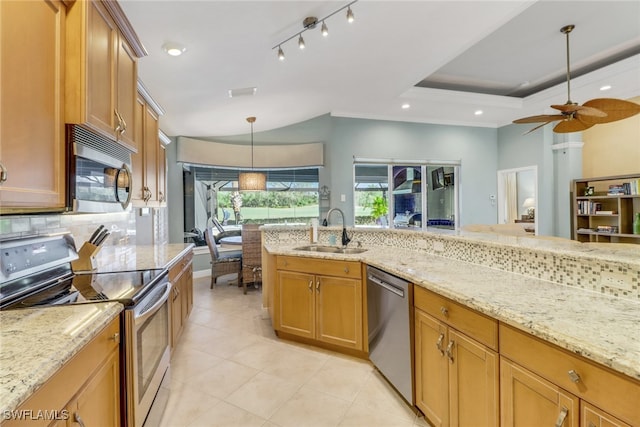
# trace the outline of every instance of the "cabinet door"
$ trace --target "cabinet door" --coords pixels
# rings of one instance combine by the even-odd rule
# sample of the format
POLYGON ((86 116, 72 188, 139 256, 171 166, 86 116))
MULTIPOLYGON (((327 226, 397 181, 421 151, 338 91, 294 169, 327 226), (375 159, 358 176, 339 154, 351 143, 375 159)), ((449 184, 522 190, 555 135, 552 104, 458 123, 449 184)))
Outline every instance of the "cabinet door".
POLYGON ((584 401, 581 401, 581 427, 630 427, 630 425, 621 421, 596 407, 584 401))
POLYGON ((105 364, 101 367, 80 393, 76 399, 77 403, 72 413, 70 413, 70 421, 76 422, 81 425, 91 426, 106 425, 116 427, 120 425, 120 397, 119 362, 119 351, 117 347, 108 357, 105 364), (79 421, 81 419, 84 424, 79 421))
POLYGON ((166 191, 166 173, 167 169, 166 154, 166 150, 164 146, 160 145, 158 147, 158 162, 157 164, 158 168, 157 172, 158 188, 158 200, 161 204, 166 205, 166 200, 167 196, 166 191))
POLYGON ((145 196, 144 187, 144 128, 145 106, 145 102, 141 97, 136 97, 135 112, 135 123, 137 124, 134 128, 135 137, 138 147, 138 152, 131 155, 132 163, 132 203, 136 206, 143 205, 143 201, 145 196))
POLYGON ((62 97, 64 80, 63 71, 65 23, 65 8, 59 0, 35 1, 0 1, 0 66, 0 164, 6 175, 0 182, 0 213, 40 210, 63 210, 65 205, 65 184, 63 110, 62 97))
POLYGON ((276 305, 278 311, 277 315, 276 328, 281 331, 300 336, 315 339, 315 306, 314 302, 315 282, 315 277, 309 274, 285 271, 278 271, 277 289, 276 296, 277 300, 276 305))
POLYGON ((527 427, 533 424, 541 426, 546 425, 550 426, 559 425, 563 427, 577 427, 579 423, 579 399, 566 391, 517 365, 502 356, 500 361, 501 411, 501 427, 527 427))
POLYGON ((447 349, 450 349, 449 374, 450 426, 455 427, 461 427, 475 425, 489 427, 497 427, 499 423, 499 361, 497 353, 487 348, 476 341, 469 338, 453 329, 448 329, 447 349))
POLYGON ((173 351, 180 335, 182 327, 182 306, 180 294, 180 288, 179 284, 180 278, 179 276, 173 283, 172 294, 170 297, 171 325, 171 347, 173 351))
POLYGON ((435 427, 449 426, 448 381, 448 360, 443 353, 447 342, 447 327, 443 324, 420 310, 415 310, 415 383, 416 405, 435 427))
POLYGON ((126 41, 123 37, 119 37, 118 41, 117 58, 117 105, 116 107, 118 114, 122 120, 120 132, 117 135, 119 142, 131 149, 135 149, 139 148, 136 140, 136 126, 139 126, 135 119, 135 111, 137 99, 137 59, 126 41))
POLYGON ((158 117, 150 107, 145 107, 144 126, 144 175, 144 182, 151 196, 150 201, 156 202, 158 198, 157 168, 159 144, 158 130, 158 117))
POLYGON ((362 326, 362 282, 358 280, 326 276, 315 276, 317 329, 316 338, 322 341, 359 350, 363 349, 362 326))
MULTIPOLYGON (((116 60, 116 48, 118 37, 118 29, 106 10, 99 2, 91 1, 86 3, 89 8, 86 41, 87 56, 86 67, 87 90, 86 97, 87 112, 86 117, 87 123, 110 138, 115 138, 115 132, 117 121, 115 108, 116 60)), ((80 7, 80 4, 74 6, 80 7)))

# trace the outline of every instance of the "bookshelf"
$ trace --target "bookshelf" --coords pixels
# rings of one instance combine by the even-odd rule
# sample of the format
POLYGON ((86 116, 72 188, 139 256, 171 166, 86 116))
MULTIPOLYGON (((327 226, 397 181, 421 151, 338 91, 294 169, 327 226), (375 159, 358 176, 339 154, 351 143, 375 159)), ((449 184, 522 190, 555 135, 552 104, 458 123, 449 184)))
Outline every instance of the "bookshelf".
POLYGON ((634 214, 640 211, 640 174, 636 174, 582 179, 574 180, 572 184, 572 221, 573 239, 583 242, 633 243, 640 244, 640 235, 633 233, 633 222, 634 214))

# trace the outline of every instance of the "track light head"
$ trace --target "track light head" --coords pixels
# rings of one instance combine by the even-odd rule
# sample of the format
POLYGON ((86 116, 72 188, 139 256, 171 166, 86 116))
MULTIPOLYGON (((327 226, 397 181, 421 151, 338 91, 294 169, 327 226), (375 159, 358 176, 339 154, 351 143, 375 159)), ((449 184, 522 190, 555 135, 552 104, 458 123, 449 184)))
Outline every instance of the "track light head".
POLYGON ((300 35, 298 41, 298 45, 301 50, 305 48, 305 43, 303 38, 301 34, 300 35))
POLYGON ((285 57, 284 53, 280 45, 278 48, 278 58, 280 61, 284 61, 285 57))
POLYGON ((328 35, 328 28, 325 22, 323 20, 322 23, 321 32, 324 37, 327 37, 328 35))
POLYGON ((347 10, 347 15, 346 13, 347 20, 350 24, 351 23, 354 21, 354 15, 350 7, 350 5, 347 10))

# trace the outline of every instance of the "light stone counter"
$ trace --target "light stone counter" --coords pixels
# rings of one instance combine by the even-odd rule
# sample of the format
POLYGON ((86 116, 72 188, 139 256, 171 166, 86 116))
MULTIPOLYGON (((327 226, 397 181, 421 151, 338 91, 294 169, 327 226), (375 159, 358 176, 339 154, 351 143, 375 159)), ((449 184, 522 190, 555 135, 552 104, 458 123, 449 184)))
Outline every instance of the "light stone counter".
POLYGON ((77 353, 122 311, 123 306, 116 302, 80 304, 42 308, 0 311, 0 414, 15 409, 21 404, 77 353))
POLYGON ((305 256, 317 258, 357 260, 392 273, 499 320, 622 373, 640 380, 640 306, 637 302, 547 281, 466 262, 397 247, 369 247, 365 253, 350 255, 319 253, 293 250, 296 245, 286 244, 266 244, 266 248, 271 254, 280 255, 305 256))
POLYGON ((139 270, 158 269, 171 268, 172 264, 176 262, 193 249, 193 243, 169 243, 171 244, 158 245, 116 246, 106 247, 98 253, 97 260, 97 271, 101 273, 106 272, 115 272, 139 270))

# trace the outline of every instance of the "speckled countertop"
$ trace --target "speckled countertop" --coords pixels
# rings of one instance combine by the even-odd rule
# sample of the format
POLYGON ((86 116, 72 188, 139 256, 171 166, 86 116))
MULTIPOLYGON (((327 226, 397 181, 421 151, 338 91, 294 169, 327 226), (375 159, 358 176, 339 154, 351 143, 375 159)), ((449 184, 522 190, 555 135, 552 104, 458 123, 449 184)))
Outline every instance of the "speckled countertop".
POLYGON ((102 303, 80 304, 42 308, 0 311, 0 413, 15 409, 67 362, 122 311, 123 306, 115 301, 102 303))
POLYGON ((169 268, 186 254, 191 251, 194 246, 192 243, 173 243, 162 245, 150 245, 120 246, 106 247, 99 252, 97 256, 97 271, 101 273, 104 272, 114 272, 140 270, 169 268))
POLYGON ((350 255, 295 251, 291 245, 266 245, 267 251, 277 255, 307 256, 316 258, 358 260, 399 276, 510 325, 634 378, 640 380, 640 304, 630 300, 620 299, 597 293, 469 263, 407 250, 370 247, 365 253, 350 255))

